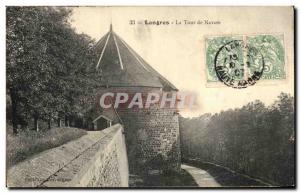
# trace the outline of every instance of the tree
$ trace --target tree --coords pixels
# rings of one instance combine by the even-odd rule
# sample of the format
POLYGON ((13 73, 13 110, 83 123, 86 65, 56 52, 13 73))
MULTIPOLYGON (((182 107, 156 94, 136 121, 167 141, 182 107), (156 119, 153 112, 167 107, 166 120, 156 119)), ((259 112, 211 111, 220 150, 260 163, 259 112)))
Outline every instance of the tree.
POLYGON ((209 118, 205 119, 206 114, 196 118, 188 119, 180 117, 180 129, 182 148, 182 153, 184 159, 197 158, 203 161, 216 163, 225 166, 242 173, 271 182, 275 185, 294 185, 295 181, 294 176, 295 159, 294 150, 294 97, 282 92, 271 106, 266 107, 262 102, 257 100, 249 103, 240 108, 224 111, 208 116, 209 118))
POLYGON ((78 106, 78 98, 83 95, 90 94, 95 86, 98 77, 91 65, 95 63, 95 57, 92 49, 90 49, 94 41, 85 34, 77 34, 68 22, 71 13, 71 9, 51 7, 7 7, 7 14, 7 93, 9 94, 11 101, 13 131, 17 134, 17 124, 26 125, 32 116, 34 120, 34 129, 38 131, 38 120, 42 119, 48 121, 50 128, 52 119, 60 119, 64 114, 67 118, 72 115, 78 114, 83 106, 78 106))

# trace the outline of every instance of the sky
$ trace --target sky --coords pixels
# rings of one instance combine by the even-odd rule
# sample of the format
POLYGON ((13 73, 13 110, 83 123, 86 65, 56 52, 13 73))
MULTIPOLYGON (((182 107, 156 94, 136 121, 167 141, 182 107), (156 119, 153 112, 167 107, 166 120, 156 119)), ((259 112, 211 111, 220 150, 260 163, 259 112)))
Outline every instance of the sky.
POLYGON ((254 100, 260 100, 269 106, 282 91, 293 95, 294 91, 294 61, 293 16, 292 7, 232 7, 78 7, 73 9, 73 14, 71 18, 71 25, 75 28, 78 33, 85 33, 98 41, 104 34, 108 32, 110 23, 112 23, 114 32, 120 36, 143 58, 154 68, 177 87, 181 91, 194 92, 197 96, 198 107, 194 109, 181 110, 181 114, 186 117, 194 117, 206 113, 215 113, 232 108, 240 107, 254 100), (236 89, 226 86, 220 82, 213 84, 208 84, 206 78, 205 38, 213 36, 228 36, 237 35, 276 34, 284 35, 285 61, 285 69, 288 77, 284 80, 278 81, 272 80, 268 81, 262 80, 257 81, 257 84, 243 89, 236 89), (184 24, 184 20, 191 21, 202 21, 207 20, 216 22, 219 24, 196 25, 198 24, 184 24), (150 21, 175 22, 171 25, 145 25, 145 19, 149 23, 150 21), (135 25, 130 25, 130 20, 136 20, 135 25), (175 25, 176 21, 181 21, 181 25, 175 25), (137 24, 140 20, 144 24, 137 24))

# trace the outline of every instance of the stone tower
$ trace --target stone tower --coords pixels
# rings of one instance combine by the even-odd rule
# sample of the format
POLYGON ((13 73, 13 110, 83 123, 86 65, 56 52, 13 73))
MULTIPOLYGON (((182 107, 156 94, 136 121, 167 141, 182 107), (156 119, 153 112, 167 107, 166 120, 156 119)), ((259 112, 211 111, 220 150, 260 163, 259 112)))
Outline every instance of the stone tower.
MULTIPOLYGON (((146 109, 132 108, 103 109, 99 111, 98 117, 102 115, 115 122, 119 122, 124 125, 125 134, 129 164, 129 169, 131 173, 144 173, 153 170, 180 169, 180 151, 178 113, 177 108, 160 108, 158 103, 146 109)), ((167 93, 169 97, 177 93, 178 89, 155 70, 140 56, 121 38, 113 31, 111 25, 110 31, 99 40, 94 47, 97 54, 97 61, 96 68, 101 78, 98 89, 102 92, 125 92, 134 95, 134 93, 140 93, 144 96, 151 92, 162 94, 167 93)))

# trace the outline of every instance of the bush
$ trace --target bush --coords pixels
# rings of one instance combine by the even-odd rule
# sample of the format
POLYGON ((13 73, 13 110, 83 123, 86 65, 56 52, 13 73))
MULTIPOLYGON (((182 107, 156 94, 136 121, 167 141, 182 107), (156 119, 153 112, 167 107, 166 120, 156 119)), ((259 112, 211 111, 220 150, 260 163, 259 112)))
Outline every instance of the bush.
POLYGON ((32 131, 32 130, 20 132, 18 135, 13 135, 10 133, 7 134, 7 167, 10 167, 15 164, 26 159, 27 158, 32 155, 43 151, 52 148, 59 146, 67 142, 78 138, 88 133, 81 129, 69 127, 61 127, 59 128, 54 128, 50 130, 45 130, 40 132, 32 131))

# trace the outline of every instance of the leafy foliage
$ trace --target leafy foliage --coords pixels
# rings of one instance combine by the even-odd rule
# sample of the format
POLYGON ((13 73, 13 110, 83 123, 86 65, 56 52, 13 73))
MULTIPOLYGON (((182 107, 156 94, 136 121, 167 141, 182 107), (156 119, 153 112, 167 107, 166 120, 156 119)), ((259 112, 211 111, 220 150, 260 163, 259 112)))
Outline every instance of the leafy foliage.
POLYGON ((79 97, 84 96, 91 93, 97 81, 98 77, 91 65, 95 64, 93 51, 90 48, 94 41, 84 34, 77 34, 68 22, 71 10, 59 7, 7 7, 7 59, 6 63, 7 69, 7 92, 10 97, 11 103, 12 123, 16 134, 18 125, 26 126, 32 117, 36 120, 40 119, 45 120, 50 120, 64 116, 68 117, 81 115, 81 111, 86 108, 86 104, 79 103, 79 97))
POLYGON ((267 107, 259 100, 249 103, 241 108, 222 112, 214 115, 206 114, 199 117, 191 119, 181 118, 180 123, 182 150, 183 157, 187 159, 192 158, 197 158, 203 161, 210 162, 225 166, 237 171, 268 181, 274 184, 285 186, 294 185, 294 157, 294 98, 287 94, 281 93, 273 105, 267 107))

